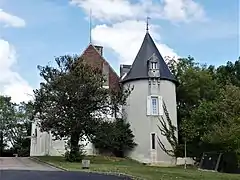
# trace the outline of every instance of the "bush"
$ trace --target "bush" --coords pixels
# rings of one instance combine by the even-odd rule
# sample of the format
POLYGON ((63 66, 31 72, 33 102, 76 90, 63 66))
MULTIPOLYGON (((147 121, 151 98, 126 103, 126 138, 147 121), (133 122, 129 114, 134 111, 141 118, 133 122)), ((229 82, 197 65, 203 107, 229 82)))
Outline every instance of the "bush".
POLYGON ((124 157, 128 151, 132 150, 137 144, 134 141, 134 136, 131 129, 130 128, 130 124, 124 121, 126 120, 122 119, 116 119, 116 121, 112 122, 105 121, 101 122, 99 126, 98 131, 92 141, 92 142, 97 150, 98 149, 100 154, 107 153, 109 156, 109 154, 113 155, 117 157, 124 157))
POLYGON ((73 153, 70 152, 72 151, 66 151, 64 156, 66 161, 73 162, 81 162, 84 156, 81 152, 73 153))
POLYGON ((68 141, 68 143, 66 147, 65 146, 66 151, 64 155, 66 161, 73 162, 81 162, 85 155, 84 150, 83 152, 83 147, 85 147, 81 144, 77 147, 79 147, 79 151, 75 152, 77 151, 73 151, 69 150, 70 145, 68 141))

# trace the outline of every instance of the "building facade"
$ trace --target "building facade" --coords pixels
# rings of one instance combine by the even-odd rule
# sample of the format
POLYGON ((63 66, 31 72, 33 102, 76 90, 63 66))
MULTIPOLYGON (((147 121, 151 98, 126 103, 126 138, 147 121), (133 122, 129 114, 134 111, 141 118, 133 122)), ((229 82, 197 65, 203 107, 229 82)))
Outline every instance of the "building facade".
MULTIPOLYGON (((136 160, 144 163, 172 165, 176 163, 176 159, 165 153, 159 145, 159 139, 168 151, 172 148, 165 136, 164 137, 158 127, 162 125, 159 120, 162 118, 166 121, 166 113, 163 108, 163 104, 165 105, 172 123, 177 129, 177 115, 176 92, 176 81, 170 71, 148 31, 132 65, 120 65, 120 79, 108 63, 103 57, 103 49, 99 46, 89 45, 82 55, 83 59, 92 65, 100 68, 105 76, 107 80, 104 86, 106 88, 118 88, 120 82, 126 87, 129 85, 135 87, 127 100, 127 104, 123 108, 123 113, 130 124, 137 144, 136 148, 131 152, 129 153, 129 157, 136 160)), ((31 150, 31 156, 37 156, 50 155, 54 156, 64 154, 65 150, 65 141, 54 141, 50 133, 44 132, 40 132, 38 127, 36 127, 36 123, 33 123, 32 127, 31 150)), ((85 150, 88 155, 96 154, 96 151, 91 143, 87 141, 81 143, 86 144, 85 150)), ((113 117, 109 116, 107 117, 110 121, 113 117)))

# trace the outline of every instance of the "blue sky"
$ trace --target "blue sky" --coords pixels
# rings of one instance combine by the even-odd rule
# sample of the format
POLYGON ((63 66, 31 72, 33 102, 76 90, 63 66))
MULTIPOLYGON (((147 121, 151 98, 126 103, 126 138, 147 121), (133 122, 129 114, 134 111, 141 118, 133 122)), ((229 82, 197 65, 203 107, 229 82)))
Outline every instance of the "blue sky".
POLYGON ((66 54, 80 54, 87 46, 89 42, 89 30, 88 13, 90 8, 92 9, 93 21, 92 35, 93 39, 93 43, 104 46, 104 56, 118 73, 120 63, 126 63, 131 64, 140 46, 145 33, 145 20, 147 15, 151 16, 150 25, 150 32, 155 40, 160 51, 164 55, 185 57, 189 55, 193 56, 198 62, 218 65, 225 64, 228 60, 233 61, 237 59, 239 55, 239 0, 226 1, 212 0, 173 0, 134 0, 130 1, 124 0, 120 0, 113 2, 109 0, 40 0, 36 1, 30 0, 0 0, 0 9, 6 14, 0 13, 0 38, 5 46, 0 44, 0 47, 5 47, 5 51, 0 52, 0 65, 6 69, 0 68, 0 85, 3 84, 0 88, 1 93, 14 96, 16 100, 21 100, 19 93, 30 92, 32 88, 37 88, 40 81, 36 65, 44 65, 54 61, 54 56, 58 56, 66 54), (14 48, 14 63, 4 66, 9 60, 7 53, 13 53, 6 50, 7 45, 14 48), (1 77, 5 71, 9 73, 14 80, 8 81, 7 76, 1 80, 1 77), (19 86, 14 86, 14 82, 18 82, 19 86), (14 21, 18 21, 19 24, 13 25, 14 21), (22 88, 20 92, 15 90, 22 88), (15 20, 10 19, 14 16, 15 20))

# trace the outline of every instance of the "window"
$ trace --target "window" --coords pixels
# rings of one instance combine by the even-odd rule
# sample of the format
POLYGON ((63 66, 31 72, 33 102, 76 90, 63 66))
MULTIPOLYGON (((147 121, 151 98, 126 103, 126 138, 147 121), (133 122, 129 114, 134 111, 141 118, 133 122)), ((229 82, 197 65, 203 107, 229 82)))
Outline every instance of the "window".
POLYGON ((151 62, 151 69, 156 70, 157 68, 157 62, 151 62))
POLYGON ((37 128, 35 128, 35 134, 32 135, 35 137, 37 137, 37 128))
POLYGON ((158 105, 158 97, 151 97, 151 114, 154 115, 158 115, 158 108, 159 110, 158 105))
POLYGON ((163 101, 161 96, 155 95, 149 95, 151 96, 147 96, 147 115, 150 116, 148 115, 156 116, 160 116, 164 114, 163 111, 163 106, 162 101, 163 101))
POLYGON ((151 133, 151 147, 152 149, 156 149, 155 144, 155 133, 151 133))

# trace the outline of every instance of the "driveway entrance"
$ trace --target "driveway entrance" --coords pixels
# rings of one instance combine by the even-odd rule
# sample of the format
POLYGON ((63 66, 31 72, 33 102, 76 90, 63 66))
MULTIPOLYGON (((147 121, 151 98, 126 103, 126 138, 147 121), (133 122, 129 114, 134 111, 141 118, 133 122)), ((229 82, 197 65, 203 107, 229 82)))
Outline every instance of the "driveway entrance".
POLYGON ((30 170, 47 171, 60 171, 60 170, 49 166, 38 163, 26 157, 0 157, 0 171, 3 170, 30 170))

